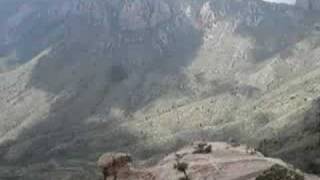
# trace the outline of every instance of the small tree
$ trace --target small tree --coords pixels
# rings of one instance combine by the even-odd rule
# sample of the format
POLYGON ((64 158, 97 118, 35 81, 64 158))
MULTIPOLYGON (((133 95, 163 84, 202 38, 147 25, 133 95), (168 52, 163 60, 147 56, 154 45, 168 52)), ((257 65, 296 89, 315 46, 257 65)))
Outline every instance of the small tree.
POLYGON ((179 179, 182 180, 190 180, 188 175, 187 173, 188 165, 189 167, 188 163, 184 162, 182 162, 180 161, 182 157, 181 155, 177 154, 176 155, 176 162, 174 166, 174 170, 175 169, 178 171, 183 173, 184 175, 184 177, 179 179))

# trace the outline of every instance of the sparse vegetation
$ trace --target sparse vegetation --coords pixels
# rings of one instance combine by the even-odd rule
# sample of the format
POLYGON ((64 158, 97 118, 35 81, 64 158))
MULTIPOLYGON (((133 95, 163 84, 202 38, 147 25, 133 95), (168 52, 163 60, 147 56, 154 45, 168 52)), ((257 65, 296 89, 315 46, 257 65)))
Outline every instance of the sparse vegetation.
POLYGON ((174 165, 174 169, 175 169, 180 172, 184 174, 184 177, 178 179, 181 180, 190 180, 190 179, 187 173, 188 165, 189 167, 188 163, 184 162, 181 162, 182 156, 178 154, 176 154, 176 163, 174 165))
POLYGON ((205 142, 198 142, 197 144, 196 142, 194 149, 193 154, 207 154, 212 152, 212 146, 209 144, 205 142))
POLYGON ((128 165, 132 160, 131 156, 127 154, 121 153, 106 153, 100 157, 98 161, 98 166, 102 169, 103 177, 104 175, 104 180, 108 180, 106 179, 111 176, 113 177, 113 180, 117 180, 119 170, 125 167, 128 167, 128 165))
POLYGON ((304 176, 301 174, 293 170, 291 170, 283 166, 277 164, 275 165, 274 165, 269 169, 264 172, 255 179, 257 180, 304 180, 304 176))
MULTIPOLYGON (((257 145, 264 139, 269 140, 261 144, 263 154, 275 155, 293 163, 301 168, 309 169, 308 162, 320 156, 317 151, 320 144, 319 134, 320 130, 319 117, 312 116, 305 118, 310 104, 320 93, 319 83, 320 75, 319 61, 320 43, 318 13, 305 13, 290 6, 266 3, 256 0, 74 0, 67 1, 59 0, 28 0, 0 0, 0 141, 15 140, 14 144, 0 148, 0 169, 6 169, 8 164, 18 170, 12 175, 23 176, 31 174, 29 169, 25 168, 19 164, 45 163, 51 159, 59 159, 63 165, 72 167, 76 166, 86 170, 80 162, 92 162, 93 153, 109 151, 134 151, 138 158, 145 161, 176 150, 172 142, 187 143, 196 139, 226 141, 228 137, 233 137, 240 142, 257 145), (268 141, 279 136, 281 141, 268 141), (12 2, 16 7, 7 6, 12 2), (289 96, 296 94, 296 99, 289 96), (318 143, 318 147, 312 145, 318 143)), ((211 145, 202 145, 194 150, 195 156, 200 157, 212 154, 211 145)), ((43 179, 63 179, 58 177, 36 172, 43 179)), ((183 172, 191 176, 193 169, 186 167, 183 172)), ((240 144, 236 142, 229 142, 235 147, 240 144)), ((311 170, 316 166, 312 163, 311 170)))

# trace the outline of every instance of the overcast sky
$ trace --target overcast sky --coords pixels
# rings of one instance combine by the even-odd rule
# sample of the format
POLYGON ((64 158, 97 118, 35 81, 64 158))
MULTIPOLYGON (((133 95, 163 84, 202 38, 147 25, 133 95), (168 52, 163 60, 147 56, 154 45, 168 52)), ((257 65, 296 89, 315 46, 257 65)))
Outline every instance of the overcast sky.
POLYGON ((296 1, 297 0, 265 0, 263 1, 271 2, 284 3, 294 4, 296 1))

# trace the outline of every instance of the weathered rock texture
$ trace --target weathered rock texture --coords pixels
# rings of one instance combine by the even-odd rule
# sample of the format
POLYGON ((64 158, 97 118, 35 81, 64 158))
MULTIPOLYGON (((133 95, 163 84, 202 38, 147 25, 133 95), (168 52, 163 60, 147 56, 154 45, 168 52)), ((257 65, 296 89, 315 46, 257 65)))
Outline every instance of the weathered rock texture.
POLYGON ((240 145, 236 147, 225 143, 216 142, 214 143, 208 143, 208 145, 212 146, 212 152, 197 154, 192 153, 195 149, 192 147, 188 147, 181 150, 166 157, 153 167, 145 168, 135 168, 128 163, 129 168, 118 168, 117 180, 176 180, 184 178, 186 176, 181 172, 177 171, 174 167, 178 157, 181 163, 187 164, 186 174, 190 180, 255 180, 316 180, 320 179, 314 176, 304 174, 279 160, 264 157, 263 155, 258 152, 252 152, 245 146, 240 145))
POLYGON ((106 153, 100 157, 97 163, 98 167, 102 170, 104 177, 104 179, 106 179, 110 176, 118 177, 117 176, 118 174, 120 169, 128 168, 129 167, 129 163, 132 161, 130 155, 122 153, 106 153))

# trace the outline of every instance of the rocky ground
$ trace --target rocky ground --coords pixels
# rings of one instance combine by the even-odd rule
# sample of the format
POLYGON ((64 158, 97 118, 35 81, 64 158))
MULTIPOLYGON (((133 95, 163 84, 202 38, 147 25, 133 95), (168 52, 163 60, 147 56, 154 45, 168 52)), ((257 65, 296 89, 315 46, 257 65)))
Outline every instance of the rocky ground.
POLYGON ((316 180, 320 178, 311 175, 305 174, 280 160, 265 157, 260 153, 246 146, 234 144, 220 143, 222 142, 208 143, 198 142, 192 147, 186 147, 176 152, 165 157, 157 163, 157 165, 147 168, 142 167, 138 168, 132 165, 128 155, 120 153, 110 153, 106 154, 100 158, 98 163, 101 170, 107 179, 112 179, 114 175, 119 180, 189 180, 305 180, 316 180), (207 147, 211 147, 205 151, 199 151, 199 149, 204 149, 207 147))

